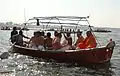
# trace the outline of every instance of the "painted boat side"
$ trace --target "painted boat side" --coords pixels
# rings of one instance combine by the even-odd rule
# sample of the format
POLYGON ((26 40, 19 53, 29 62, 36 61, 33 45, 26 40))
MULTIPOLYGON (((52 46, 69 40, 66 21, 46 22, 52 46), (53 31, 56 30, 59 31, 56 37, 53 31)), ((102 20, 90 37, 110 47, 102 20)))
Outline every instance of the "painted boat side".
POLYGON ((13 47, 13 52, 15 53, 19 53, 25 55, 36 57, 51 59, 54 59, 60 61, 65 61, 69 62, 68 61, 72 62, 83 63, 103 63, 109 61, 111 59, 114 47, 115 46, 103 47, 89 49, 85 49, 73 50, 63 50, 65 51, 61 50, 47 50, 45 51, 37 50, 30 48, 23 47, 15 45, 13 47))

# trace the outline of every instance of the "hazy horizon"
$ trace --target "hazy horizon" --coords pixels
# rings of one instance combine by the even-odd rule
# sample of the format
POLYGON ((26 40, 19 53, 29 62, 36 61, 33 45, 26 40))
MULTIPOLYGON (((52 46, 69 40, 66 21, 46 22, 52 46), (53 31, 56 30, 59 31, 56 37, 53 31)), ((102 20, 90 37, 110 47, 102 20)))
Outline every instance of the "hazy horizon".
POLYGON ((97 27, 105 27, 120 28, 119 24, 120 24, 119 18, 120 16, 120 0, 0 0, 0 7, 1 11, 0 18, 0 22, 7 22, 11 21, 15 23, 23 23, 30 18, 34 17, 47 16, 90 16, 89 20, 91 25, 97 27))

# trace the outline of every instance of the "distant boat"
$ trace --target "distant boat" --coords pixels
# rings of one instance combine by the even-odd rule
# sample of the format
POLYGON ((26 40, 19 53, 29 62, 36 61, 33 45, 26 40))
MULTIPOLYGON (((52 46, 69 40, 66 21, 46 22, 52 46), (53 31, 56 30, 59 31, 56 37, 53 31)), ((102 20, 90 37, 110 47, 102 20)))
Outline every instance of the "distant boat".
POLYGON ((98 29, 94 30, 94 32, 112 32, 109 30, 101 29, 98 29))
POLYGON ((22 28, 21 30, 25 30, 28 31, 30 29, 26 28, 22 28))
POLYGON ((8 27, 1 27, 1 30, 10 30, 10 28, 8 27))
POLYGON ((56 30, 52 28, 50 29, 44 29, 41 31, 56 31, 56 30))

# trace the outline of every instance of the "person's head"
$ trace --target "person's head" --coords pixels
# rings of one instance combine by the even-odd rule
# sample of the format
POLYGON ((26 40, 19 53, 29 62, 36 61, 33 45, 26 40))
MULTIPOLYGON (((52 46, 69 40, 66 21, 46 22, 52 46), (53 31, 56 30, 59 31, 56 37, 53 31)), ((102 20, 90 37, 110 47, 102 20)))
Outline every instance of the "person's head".
POLYGON ((36 33, 40 36, 43 36, 43 33, 39 31, 36 33))
POLYGON ((54 31, 54 36, 57 36, 58 34, 58 32, 56 31, 54 31))
POLYGON ((14 32, 16 30, 18 29, 15 27, 13 27, 14 32))
POLYGON ((58 33, 58 37, 61 38, 62 38, 62 34, 60 33, 58 33))
POLYGON ((76 30, 79 32, 80 32, 80 29, 76 30))
POLYGON ((49 31, 47 34, 47 37, 51 37, 51 33, 49 31))
POLYGON ((77 37, 80 37, 82 34, 82 32, 77 32, 77 37))
POLYGON ((92 35, 92 32, 91 31, 87 31, 86 34, 88 37, 92 35))
POLYGON ((45 36, 43 35, 45 34, 43 30, 41 33, 42 36, 45 36))
POLYGON ((40 31, 36 31, 35 33, 34 31, 34 36, 39 37, 37 36, 41 36, 41 32, 40 31))
POLYGON ((21 29, 19 32, 20 35, 23 35, 23 33, 21 29))
POLYGON ((68 32, 66 34, 68 38, 70 36, 70 32, 68 32))
POLYGON ((33 34, 35 37, 36 33, 36 32, 34 32, 33 34))

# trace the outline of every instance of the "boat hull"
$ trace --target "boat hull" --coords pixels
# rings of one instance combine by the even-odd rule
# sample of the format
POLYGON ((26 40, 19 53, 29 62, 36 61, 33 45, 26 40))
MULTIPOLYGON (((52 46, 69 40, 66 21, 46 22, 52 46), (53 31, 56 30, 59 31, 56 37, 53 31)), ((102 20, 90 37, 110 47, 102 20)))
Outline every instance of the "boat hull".
POLYGON ((60 61, 69 62, 73 62, 81 64, 85 64, 92 63, 92 64, 97 63, 104 63, 108 61, 110 61, 110 60, 112 56, 113 51, 115 44, 114 46, 112 45, 111 47, 111 45, 108 47, 103 47, 97 48, 87 49, 71 50, 63 50, 65 51, 61 50, 47 50, 45 51, 37 50, 30 48, 23 47, 15 45, 14 44, 12 51, 14 53, 19 53, 25 55, 36 57, 48 59, 52 59, 60 61))

